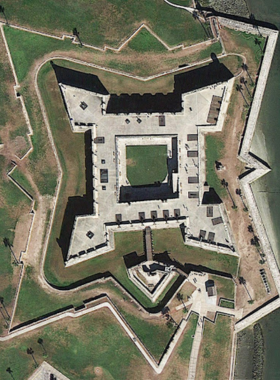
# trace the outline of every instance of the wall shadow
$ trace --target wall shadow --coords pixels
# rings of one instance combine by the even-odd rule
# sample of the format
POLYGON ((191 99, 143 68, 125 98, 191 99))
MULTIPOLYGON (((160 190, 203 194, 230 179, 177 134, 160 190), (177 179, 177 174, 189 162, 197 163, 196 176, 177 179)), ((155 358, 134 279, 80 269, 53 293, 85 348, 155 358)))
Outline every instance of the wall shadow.
POLYGON ((86 189, 86 194, 82 196, 77 196, 69 197, 65 210, 60 232, 60 236, 56 239, 59 246, 61 250, 64 261, 66 260, 69 248, 70 241, 73 228, 76 216, 86 215, 93 214, 93 180, 92 182, 93 174, 92 145, 92 141, 91 130, 89 130, 84 133, 85 161, 85 167, 86 189))
MULTIPOLYGON (((214 53, 211 53, 210 57, 214 60, 209 64, 174 76, 174 88, 173 92, 166 94, 159 93, 155 94, 146 93, 142 95, 138 94, 120 94, 122 95, 111 94, 110 98, 107 105, 106 113, 110 114, 151 113, 159 113, 170 112, 174 113, 182 111, 182 94, 215 84, 227 81, 234 76, 227 67, 217 59, 213 59, 214 53)), ((67 85, 106 95, 109 93, 99 79, 98 76, 62 67, 51 62, 53 68, 58 82, 67 85)))

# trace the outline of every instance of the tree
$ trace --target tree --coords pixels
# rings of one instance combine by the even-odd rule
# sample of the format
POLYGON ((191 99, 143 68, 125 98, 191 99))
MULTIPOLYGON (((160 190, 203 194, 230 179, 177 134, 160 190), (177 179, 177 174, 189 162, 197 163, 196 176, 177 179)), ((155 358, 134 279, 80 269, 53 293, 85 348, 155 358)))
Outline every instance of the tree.
POLYGON ((252 96, 248 88, 247 83, 247 82, 244 77, 241 77, 240 79, 240 83, 245 85, 245 87, 250 97, 252 97, 252 96))
POLYGON ((242 285, 246 285, 246 279, 244 277, 240 276, 239 279, 239 283, 242 285))
POLYGON ((188 310, 187 309, 184 302, 182 293, 178 292, 176 296, 178 301, 182 302, 184 309, 184 310, 188 310))
POLYGON ((43 349, 45 355, 47 355, 47 352, 43 343, 43 339, 41 338, 40 337, 37 341, 37 343, 41 345, 43 349))
POLYGON ((263 50, 261 46, 261 42, 259 38, 256 37, 254 40, 255 46, 256 44, 259 48, 262 54, 263 54, 263 50))
POLYGON ((241 85, 237 84, 236 86, 236 90, 241 93, 242 96, 244 101, 248 107, 249 105, 243 93, 243 87, 241 85))
POLYGON ((248 227, 248 232, 253 233, 254 232, 253 227, 252 225, 248 225, 247 229, 248 227))
POLYGON ((80 34, 77 29, 78 28, 74 28, 73 31, 73 35, 76 36, 79 42, 81 47, 83 46, 83 45, 80 38, 80 34))
POLYGON ((10 316, 4 304, 4 298, 0 296, 0 302, 3 307, 3 308, 5 311, 7 315, 7 319, 10 320, 10 316))
POLYGON ((6 238, 6 236, 3 240, 4 245, 10 249, 10 251, 14 258, 16 264, 19 264, 19 262, 16 257, 14 253, 12 248, 13 246, 10 242, 9 238, 6 238))
POLYGON ((209 34, 205 27, 202 23, 200 19, 199 15, 197 11, 193 11, 192 14, 193 18, 196 20, 198 20, 204 31, 207 39, 208 37, 209 39, 209 34))
POLYGON ((6 370, 6 372, 8 372, 12 378, 13 379, 15 379, 13 375, 13 372, 11 368, 9 366, 6 370))
POLYGON ((6 22, 7 25, 9 25, 5 12, 5 8, 4 7, 0 5, 0 13, 2 13, 4 15, 6 22))
POLYGON ((222 178, 221 183, 224 188, 226 188, 227 191, 230 197, 233 204, 232 208, 234 209, 238 208, 237 207, 235 203, 228 187, 228 182, 226 182, 224 178, 223 180, 222 178))
POLYGON ((173 326, 172 322, 169 320, 168 320, 166 324, 169 329, 170 327, 170 330, 173 326))
POLYGON ((258 26, 256 22, 256 20, 254 14, 251 13, 249 17, 253 25, 253 28, 257 29, 258 32, 261 37, 261 34, 258 26))
POLYGON ((34 362, 35 368, 38 367, 38 364, 34 356, 34 350, 30 347, 31 348, 27 348, 27 354, 31 355, 34 362))
POLYGON ((242 194, 241 189, 236 189, 236 194, 239 195, 244 207, 243 210, 247 212, 248 210, 248 209, 244 202, 242 194))
POLYGON ((250 79, 252 86, 254 83, 248 70, 248 67, 246 63, 242 63, 242 67, 243 71, 245 71, 250 79))
POLYGON ((252 299, 252 298, 248 290, 246 285, 246 281, 244 277, 240 276, 239 279, 240 286, 241 285, 243 285, 250 299, 251 301, 252 299))
POLYGON ((0 312, 5 322, 6 329, 7 327, 8 329, 9 325, 7 319, 2 309, 4 308, 0 307, 0 312))

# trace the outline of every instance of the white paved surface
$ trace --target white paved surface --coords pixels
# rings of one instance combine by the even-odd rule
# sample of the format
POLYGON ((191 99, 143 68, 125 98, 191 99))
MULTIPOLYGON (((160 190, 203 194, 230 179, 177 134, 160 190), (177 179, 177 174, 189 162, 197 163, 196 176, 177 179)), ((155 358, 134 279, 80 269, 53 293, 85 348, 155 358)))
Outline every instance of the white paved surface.
MULTIPOLYGON (((227 92, 227 84, 214 85, 194 92, 183 95, 183 112, 175 114, 165 114, 166 127, 159 127, 158 114, 143 114, 115 115, 102 113, 101 109, 108 100, 96 94, 63 85, 60 86, 67 102, 72 127, 75 132, 83 132, 90 127, 76 126, 75 122, 80 122, 80 114, 84 123, 94 123, 91 128, 93 137, 105 137, 105 144, 92 144, 94 167, 94 215, 77 217, 71 239, 67 265, 72 265, 112 250, 113 246, 113 231, 139 230, 148 225, 154 228, 162 227, 167 223, 158 220, 155 227, 151 219, 151 211, 156 211, 159 218, 163 219, 163 211, 168 209, 170 218, 174 218, 174 210, 179 208, 182 219, 179 223, 183 223, 188 219, 186 232, 189 240, 193 237, 199 239, 200 230, 206 231, 206 241, 210 232, 214 232, 215 236, 214 240, 229 247, 233 245, 229 232, 229 227, 225 222, 214 226, 211 217, 206 217, 206 206, 201 204, 204 192, 205 172, 205 163, 204 144, 199 142, 204 140, 203 134, 210 131, 221 130, 228 101, 228 95, 233 87, 231 81, 227 92), (178 166, 178 198, 168 199, 164 202, 160 200, 140 201, 128 203, 119 203, 120 187, 123 184, 129 185, 126 175, 126 145, 167 144, 168 155, 178 166), (222 102, 221 116, 218 120, 217 127, 206 123, 213 94, 225 98, 225 106, 222 102), (108 183, 100 183, 100 169, 108 169, 108 183), (122 220, 128 224, 122 224, 117 228, 108 224, 116 221, 116 214, 122 214, 122 220), (172 137, 177 139, 177 154, 173 156, 171 141, 172 137), (199 134, 199 141, 187 141, 187 134, 199 134), (192 199, 188 198, 188 191, 199 192, 200 198, 192 199), (199 151, 197 158, 187 157, 190 150, 199 151), (145 212, 145 221, 143 226, 139 221, 139 212, 145 212), (79 106, 83 100, 90 106, 83 112, 79 106), (199 177, 199 183, 189 183, 188 177, 199 177), (91 231, 94 235, 91 239, 86 236, 87 231, 91 231)), ((223 216, 218 205, 213 205, 213 218, 223 216)), ((178 222, 170 220, 166 227, 178 228, 178 222)), ((233 253, 229 248, 222 248, 228 253, 233 253)), ((195 239, 193 245, 200 244, 195 239)), ((212 245, 213 250, 217 250, 216 245, 212 245)))
POLYGON ((34 373, 27 379, 30 380, 50 380, 50 375, 53 374, 56 378, 56 380, 70 380, 69 378, 65 376, 55 368, 48 363, 44 361, 34 373))

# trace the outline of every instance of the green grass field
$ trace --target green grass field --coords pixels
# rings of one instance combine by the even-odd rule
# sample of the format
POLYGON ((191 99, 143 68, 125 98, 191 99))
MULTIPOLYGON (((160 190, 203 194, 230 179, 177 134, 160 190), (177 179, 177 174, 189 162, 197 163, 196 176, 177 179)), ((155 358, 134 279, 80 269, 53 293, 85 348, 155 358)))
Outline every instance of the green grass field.
POLYGON ((18 167, 13 171, 13 172, 11 177, 19 183, 30 195, 34 197, 34 191, 30 183, 27 178, 18 167))
POLYGON ((215 324, 205 320, 205 324, 201 346, 201 354, 198 363, 199 372, 203 374, 202 379, 223 380, 228 378, 230 359, 232 335, 231 333, 232 319, 227 316, 219 315, 216 320, 215 324))
POLYGON ((206 143, 206 175, 207 181, 209 186, 214 188, 217 193, 220 197, 224 197, 226 195, 226 191, 221 184, 221 182, 216 172, 215 165, 215 161, 219 161, 223 154, 224 144, 222 140, 217 137, 210 135, 206 135, 205 139, 206 143))
POLYGON ((142 318, 136 305, 130 303, 130 298, 125 294, 110 281, 105 284, 100 284, 96 283, 75 294, 64 295, 64 297, 48 294, 41 289, 34 280, 32 274, 32 270, 29 266, 26 271, 18 301, 18 303, 15 317, 17 322, 16 323, 27 321, 72 305, 75 307, 82 305, 83 300, 93 295, 109 292, 111 298, 118 309, 127 320, 130 325, 145 345, 158 360, 163 352, 171 336, 175 330, 168 328, 164 320, 156 321, 148 321, 142 318), (126 304, 130 304, 129 309, 127 309, 126 304))
POLYGON ((217 276, 213 275, 209 275, 209 279, 210 279, 214 280, 216 286, 217 292, 218 297, 226 298, 230 300, 234 300, 235 292, 235 286, 234 282, 230 279, 224 278, 217 276))
POLYGON ((161 52, 166 50, 165 46, 151 34, 148 30, 144 29, 143 29, 128 43, 128 47, 131 49, 141 53, 149 51, 157 52, 161 52))
POLYGON ((126 146, 126 152, 127 178, 132 186, 147 185, 153 184, 156 182, 163 182, 167 174, 167 145, 144 145, 138 146, 126 146))
POLYGON ((233 302, 226 300, 221 300, 220 305, 222 307, 233 309, 234 309, 234 302, 233 302))
POLYGON ((209 58, 212 52, 219 54, 221 51, 221 46, 219 42, 213 44, 191 54, 181 54, 181 50, 171 51, 166 50, 164 46, 146 30, 144 29, 129 42, 128 47, 119 53, 115 53, 111 51, 103 52, 86 47, 81 48, 77 45, 72 44, 71 40, 67 39, 63 41, 17 29, 11 28, 5 26, 4 29, 7 41, 10 48, 13 61, 17 74, 20 83, 25 80, 32 65, 38 60, 48 54, 55 52, 67 54, 78 59, 96 63, 102 66, 108 67, 139 75, 145 76, 153 74, 159 71, 164 71, 175 67, 186 62, 191 63, 202 59, 209 58))
MULTIPOLYGON (((139 25, 144 22, 148 24, 154 31, 170 45, 176 45, 180 43, 192 44, 205 40, 205 34, 201 25, 193 19, 192 15, 183 10, 172 7, 167 4, 162 0, 143 0, 140 2, 136 0, 129 0, 125 1, 121 0, 80 0, 76 1, 70 0, 66 3, 62 0, 53 1, 49 0, 42 2, 31 0, 27 2, 20 0, 16 2, 11 2, 7 0, 2 0, 1 5, 5 8, 5 13, 9 22, 19 24, 23 26, 29 26, 38 30, 59 35, 63 33, 72 34, 75 27, 79 31, 81 40, 86 43, 101 47, 105 44, 116 47, 119 47, 121 41, 130 36, 139 25)), ((1 12, 0 16, 4 21, 4 16, 1 12)))
POLYGON ((130 371, 133 371, 133 364, 136 360, 139 365, 145 365, 144 359, 131 340, 127 337, 122 329, 108 310, 102 310, 84 316, 78 319, 69 319, 55 323, 18 338, 8 343, 1 343, 0 347, 1 359, 0 363, 1 379, 11 379, 6 370, 9 366, 13 372, 14 378, 18 380, 26 380, 35 369, 31 356, 26 353, 27 347, 32 347, 36 361, 40 364, 45 360, 71 379, 91 380, 97 378, 94 371, 95 367, 100 367, 103 372, 102 379, 117 379, 122 380, 130 377, 130 371), (39 337, 42 339, 47 355, 45 355, 41 346, 37 342, 39 337))
MULTIPOLYGON (((259 66, 265 44, 266 39, 264 37, 246 33, 230 29, 226 29, 230 35, 230 39, 232 40, 236 43, 237 47, 236 52, 243 55, 245 50, 250 50, 252 57, 254 60, 256 65, 259 66)), ((249 70, 250 72, 250 68, 249 66, 249 70)))
MULTIPOLYGON (((19 275, 18 268, 12 264, 13 260, 9 248, 3 244, 3 239, 5 238, 9 239, 10 243, 13 243, 16 224, 20 216, 26 212, 28 212, 30 202, 26 196, 10 181, 8 179, 0 181, 0 192, 1 196, 4 201, 0 203, 0 229, 1 233, 0 250, 0 294, 4 299, 5 305, 9 308, 13 299, 17 282, 12 283, 14 276, 19 275)), ((0 155, 0 169, 2 173, 4 169, 4 157, 0 155)), ((2 320, 0 323, 0 335, 2 331, 2 320)))
POLYGON ((197 265, 203 265, 209 268, 222 271, 236 275, 238 264, 238 258, 234 256, 219 253, 185 245, 179 228, 177 229, 169 229, 153 230, 153 234, 154 252, 159 253, 166 252, 170 253, 170 258, 178 260, 181 264, 190 263, 197 265))
POLYGON ((178 353, 181 359, 188 363, 190 358, 193 340, 192 336, 194 335, 196 330, 198 319, 198 315, 193 313, 192 313, 189 318, 187 327, 187 331, 184 334, 183 339, 180 346, 178 348, 178 353))

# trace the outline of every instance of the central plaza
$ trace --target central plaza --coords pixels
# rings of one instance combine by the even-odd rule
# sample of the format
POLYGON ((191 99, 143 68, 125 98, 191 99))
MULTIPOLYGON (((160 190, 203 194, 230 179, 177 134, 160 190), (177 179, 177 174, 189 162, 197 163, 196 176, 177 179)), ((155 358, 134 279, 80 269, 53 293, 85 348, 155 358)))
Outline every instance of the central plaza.
POLYGON ((217 194, 213 195, 213 189, 209 189, 206 178, 204 133, 221 131, 234 80, 215 84, 181 95, 182 112, 130 113, 107 113, 111 94, 103 94, 59 83, 69 117, 73 133, 83 133, 90 130, 92 145, 92 170, 93 214, 76 216, 65 266, 89 259, 114 249, 114 232, 140 230, 148 226, 153 229, 172 228, 180 227, 185 243, 225 253, 234 253, 234 247, 226 214, 222 203, 217 194), (131 185, 127 175, 127 167, 133 163, 127 159, 127 148, 140 147, 164 147, 167 156, 161 159, 166 161, 166 176, 163 180, 138 186, 131 185))

